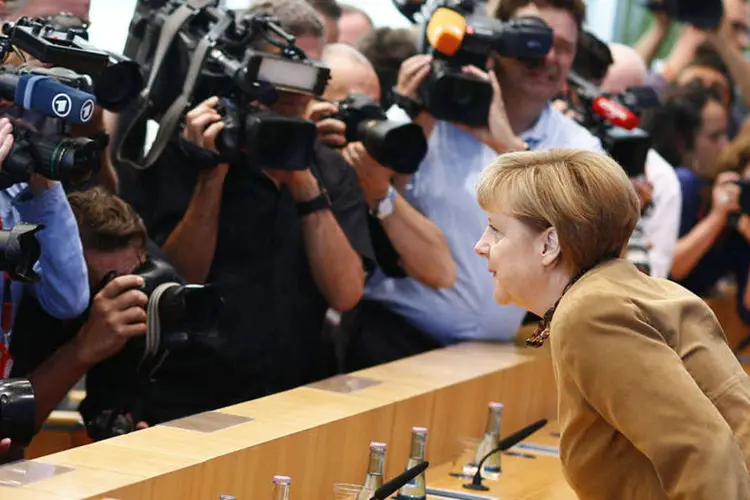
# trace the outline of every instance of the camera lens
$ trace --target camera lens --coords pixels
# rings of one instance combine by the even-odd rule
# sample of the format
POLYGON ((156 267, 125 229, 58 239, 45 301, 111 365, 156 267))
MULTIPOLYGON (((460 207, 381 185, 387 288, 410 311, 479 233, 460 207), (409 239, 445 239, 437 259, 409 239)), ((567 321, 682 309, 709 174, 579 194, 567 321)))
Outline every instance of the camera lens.
POLYGON ((28 140, 36 153, 35 157, 40 160, 35 166, 36 172, 51 180, 66 181, 73 185, 83 184, 91 178, 92 174, 99 170, 100 164, 99 148, 96 142, 87 138, 49 138, 39 135, 35 135, 28 140))

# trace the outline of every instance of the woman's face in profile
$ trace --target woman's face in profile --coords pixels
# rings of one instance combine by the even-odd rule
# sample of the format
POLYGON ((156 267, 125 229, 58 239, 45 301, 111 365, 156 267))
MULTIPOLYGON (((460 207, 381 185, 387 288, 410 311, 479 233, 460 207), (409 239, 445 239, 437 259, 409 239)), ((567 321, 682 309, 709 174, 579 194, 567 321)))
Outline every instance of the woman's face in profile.
POLYGON ((475 246, 475 252, 488 260, 488 269, 494 284, 494 300, 501 305, 516 305, 528 308, 528 297, 533 296, 542 265, 540 255, 540 235, 516 218, 508 215, 490 213, 488 217, 488 226, 475 246))
POLYGON ((727 114, 722 105, 717 100, 710 100, 704 107, 701 114, 701 124, 695 136, 693 149, 694 159, 692 167, 696 173, 702 177, 709 178, 715 177, 716 160, 728 145, 727 128, 727 114))

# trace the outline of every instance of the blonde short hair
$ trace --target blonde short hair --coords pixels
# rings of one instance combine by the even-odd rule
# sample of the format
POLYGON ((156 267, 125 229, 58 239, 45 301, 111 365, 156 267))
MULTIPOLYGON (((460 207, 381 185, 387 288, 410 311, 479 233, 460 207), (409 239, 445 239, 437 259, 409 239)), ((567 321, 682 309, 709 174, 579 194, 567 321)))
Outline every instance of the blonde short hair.
POLYGON ((587 270, 603 259, 620 257, 640 217, 640 202, 631 183, 623 169, 609 157, 589 151, 560 149, 535 152, 521 152, 504 154, 482 172, 477 187, 478 202, 485 211, 512 215, 533 229, 540 232, 553 226, 558 234, 563 262, 575 272, 587 270))

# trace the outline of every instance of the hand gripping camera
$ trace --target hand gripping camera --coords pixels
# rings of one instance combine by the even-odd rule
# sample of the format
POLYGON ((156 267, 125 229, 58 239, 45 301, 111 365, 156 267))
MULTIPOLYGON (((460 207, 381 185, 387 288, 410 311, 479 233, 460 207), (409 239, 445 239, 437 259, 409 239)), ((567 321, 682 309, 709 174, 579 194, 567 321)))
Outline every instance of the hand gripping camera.
POLYGON ((405 0, 393 0, 397 7, 411 22, 417 22, 417 13, 421 29, 420 52, 434 56, 432 70, 420 88, 420 98, 427 110, 437 119, 474 126, 486 126, 490 105, 493 97, 490 83, 474 76, 463 73, 462 67, 472 65, 482 69, 486 68, 488 60, 493 53, 506 57, 533 62, 543 58, 551 49, 553 41, 553 32, 541 19, 532 17, 515 19, 505 22, 486 16, 486 2, 479 0, 428 0, 422 3, 405 0))

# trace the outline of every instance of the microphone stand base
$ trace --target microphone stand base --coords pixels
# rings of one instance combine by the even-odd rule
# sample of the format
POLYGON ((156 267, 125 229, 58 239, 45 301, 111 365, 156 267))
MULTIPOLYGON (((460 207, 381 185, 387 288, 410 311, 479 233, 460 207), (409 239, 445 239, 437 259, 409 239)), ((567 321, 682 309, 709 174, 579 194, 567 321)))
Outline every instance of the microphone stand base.
POLYGON ((463 485, 464 488, 467 489, 478 491, 487 491, 490 489, 489 488, 481 484, 468 483, 463 485))

